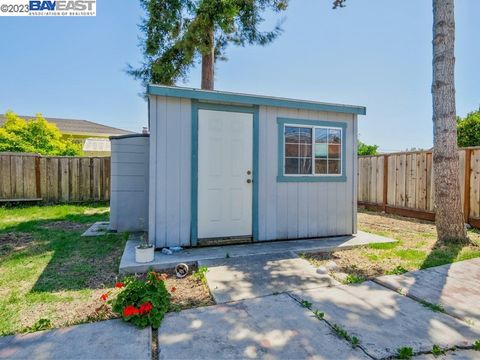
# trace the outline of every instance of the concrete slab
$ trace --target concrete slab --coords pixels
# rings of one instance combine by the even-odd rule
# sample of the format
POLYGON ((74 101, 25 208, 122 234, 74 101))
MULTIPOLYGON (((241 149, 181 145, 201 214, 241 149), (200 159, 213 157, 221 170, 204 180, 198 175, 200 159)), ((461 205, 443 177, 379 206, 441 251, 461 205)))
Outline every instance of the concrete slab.
POLYGON ((34 359, 38 360, 47 359, 144 359, 151 360, 151 328, 139 329, 120 320, 112 320, 85 324, 60 329, 38 332, 22 335, 9 336, 0 338, 0 359, 34 359))
POLYGON ((286 294, 282 294, 221 305, 187 310, 179 313, 167 314, 159 330, 159 359, 243 359, 247 358, 268 359, 336 359, 340 360, 353 359, 369 359, 360 349, 354 349, 346 342, 335 336, 325 322, 317 320, 310 311, 302 307, 286 294))
POLYGON ((480 359, 480 352, 473 350, 458 350, 454 351, 448 351, 445 355, 435 356, 431 354, 426 354, 413 357, 413 360, 476 360, 480 359))
POLYGON ((480 258, 451 264, 408 273, 397 276, 381 276, 374 281, 401 293, 418 300, 426 301, 430 303, 442 305, 446 312, 451 315, 475 324, 480 325, 480 288, 478 284, 480 277, 480 258))
POLYGON ((300 258, 294 252, 267 254, 209 260, 199 260, 198 265, 209 267, 206 275, 208 286, 217 304, 269 295, 290 291, 320 287, 326 287, 340 284, 327 274, 319 274, 313 266, 306 260, 300 258))
POLYGON ((378 359, 389 357, 395 355, 397 349, 404 346, 411 347, 416 353, 431 351, 434 344, 444 348, 450 348, 454 346, 471 346, 480 336, 480 330, 446 314, 435 312, 423 306, 418 302, 388 289, 378 284, 369 281, 352 287, 347 285, 296 292, 292 296, 309 301, 313 304, 312 309, 317 309, 325 313, 325 319, 331 323, 338 324, 351 335, 359 338, 362 346, 368 354, 378 359))
POLYGON ((158 270, 169 269, 181 262, 189 264, 194 264, 200 260, 220 259, 225 258, 227 253, 231 258, 242 256, 281 253, 292 251, 296 253, 306 253, 325 252, 365 245, 372 243, 382 243, 393 242, 396 240, 380 236, 363 232, 358 232, 358 234, 349 236, 329 237, 313 239, 264 242, 245 244, 190 248, 184 250, 178 253, 171 255, 162 254, 160 251, 156 251, 154 261, 147 264, 139 264, 135 262, 135 247, 138 243, 130 239, 127 243, 120 264, 120 273, 126 273, 144 272, 151 268, 158 270))
POLYGON ((109 232, 109 222, 96 222, 86 230, 81 236, 84 237, 96 236, 100 236, 104 235, 109 232))

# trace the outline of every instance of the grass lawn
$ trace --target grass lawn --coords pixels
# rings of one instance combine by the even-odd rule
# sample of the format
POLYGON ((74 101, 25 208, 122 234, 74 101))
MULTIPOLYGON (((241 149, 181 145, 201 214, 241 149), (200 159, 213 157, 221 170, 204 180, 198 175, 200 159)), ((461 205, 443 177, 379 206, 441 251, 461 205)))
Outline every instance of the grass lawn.
MULTIPOLYGON (((352 283, 387 274, 400 274, 407 271, 411 271, 473 258, 480 257, 480 246, 459 246, 455 245, 443 246, 436 245, 436 231, 433 222, 423 221, 391 215, 363 211, 358 213, 358 225, 360 230, 388 237, 398 240, 394 243, 376 244, 358 248, 330 253, 307 255, 308 260, 317 266, 322 266, 332 259, 338 266, 340 271, 349 275, 342 282, 352 283)), ((469 230, 469 236, 475 243, 480 245, 480 234, 477 229, 469 230)))
MULTIPOLYGON (((58 327, 85 322, 111 318, 116 315, 104 310, 97 311, 101 304, 100 296, 113 287, 118 278, 118 266, 126 239, 123 235, 112 234, 96 237, 81 237, 82 232, 95 222, 108 220, 109 210, 106 205, 55 205, 6 208, 0 208, 0 335, 37 330, 48 327, 58 327)), ((189 276, 181 280, 171 277, 167 282, 167 289, 176 288, 172 298, 172 310, 211 304, 212 300, 205 286, 198 281, 189 276)))

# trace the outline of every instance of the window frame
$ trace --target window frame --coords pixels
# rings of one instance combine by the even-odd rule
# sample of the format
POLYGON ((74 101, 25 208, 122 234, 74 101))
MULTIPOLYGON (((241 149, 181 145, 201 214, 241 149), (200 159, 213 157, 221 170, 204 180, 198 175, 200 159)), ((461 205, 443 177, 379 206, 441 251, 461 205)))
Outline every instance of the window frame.
MULTIPOLYGON (((277 117, 278 135, 278 169, 277 182, 331 182, 346 181, 346 136, 347 122, 341 122, 329 121, 286 118, 277 117), (312 151, 311 155, 312 169, 312 174, 285 174, 285 128, 289 126, 299 128, 307 128, 312 130, 312 151), (340 155, 340 174, 315 174, 315 129, 318 128, 340 130, 341 134, 340 155)), ((327 152, 328 150, 328 139, 327 141, 327 152)), ((328 152, 327 154, 327 162, 328 160, 328 152)))

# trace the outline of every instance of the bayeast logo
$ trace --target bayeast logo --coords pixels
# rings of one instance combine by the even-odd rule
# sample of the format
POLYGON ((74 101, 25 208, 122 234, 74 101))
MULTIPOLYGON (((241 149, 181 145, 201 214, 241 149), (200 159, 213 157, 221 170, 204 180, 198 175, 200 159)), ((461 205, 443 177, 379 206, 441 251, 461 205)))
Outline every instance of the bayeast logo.
POLYGON ((67 1, 63 0, 59 0, 51 1, 47 0, 45 1, 29 1, 29 8, 30 12, 35 11, 48 11, 67 12, 71 11, 88 12, 95 12, 96 8, 96 0, 69 0, 67 1))

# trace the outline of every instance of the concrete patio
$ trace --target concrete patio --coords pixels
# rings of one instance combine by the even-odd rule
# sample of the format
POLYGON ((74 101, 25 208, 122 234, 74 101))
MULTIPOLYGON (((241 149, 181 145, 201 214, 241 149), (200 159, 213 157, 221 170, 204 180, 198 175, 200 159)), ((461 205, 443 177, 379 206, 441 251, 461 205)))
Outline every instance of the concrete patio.
POLYGON ((393 242, 394 240, 384 237, 360 231, 356 235, 297 240, 262 242, 245 244, 190 248, 187 248, 180 252, 169 255, 162 254, 161 251, 156 251, 154 261, 146 264, 140 264, 135 261, 135 246, 139 243, 135 236, 127 241, 125 249, 121 259, 119 270, 122 273, 129 273, 144 272, 151 268, 157 270, 162 270, 172 268, 179 263, 195 264, 199 261, 222 259, 226 258, 227 256, 231 258, 236 257, 256 255, 292 252, 297 254, 304 253, 326 252, 343 249, 348 249, 353 247, 367 245, 371 243, 382 243, 393 242))

